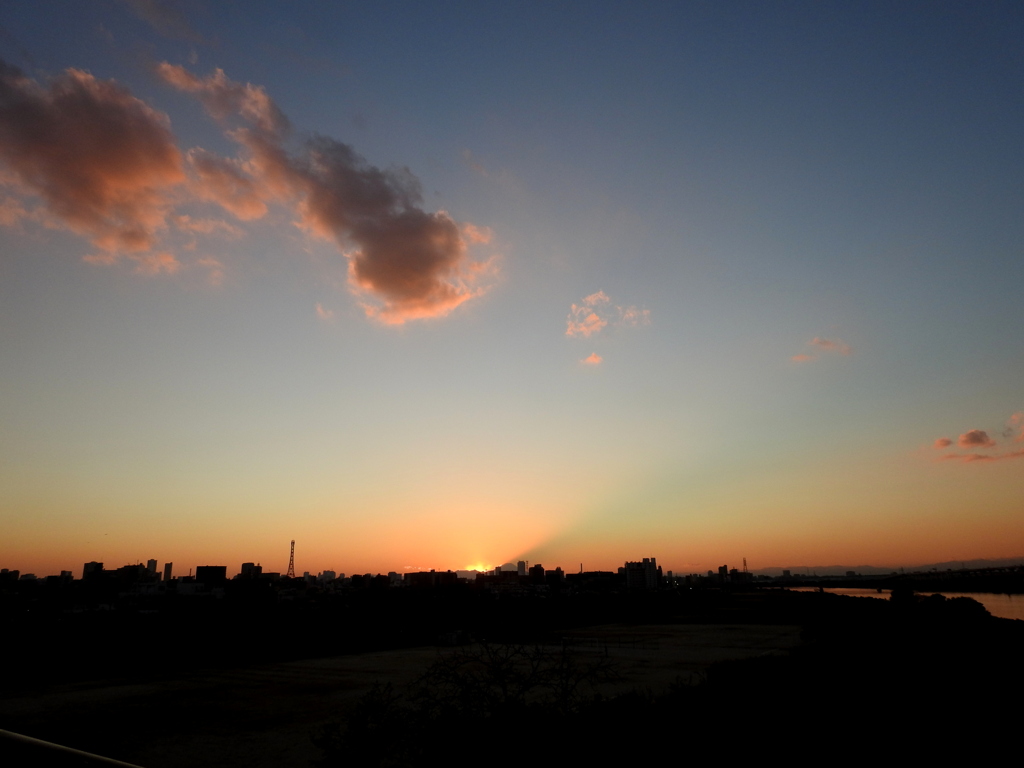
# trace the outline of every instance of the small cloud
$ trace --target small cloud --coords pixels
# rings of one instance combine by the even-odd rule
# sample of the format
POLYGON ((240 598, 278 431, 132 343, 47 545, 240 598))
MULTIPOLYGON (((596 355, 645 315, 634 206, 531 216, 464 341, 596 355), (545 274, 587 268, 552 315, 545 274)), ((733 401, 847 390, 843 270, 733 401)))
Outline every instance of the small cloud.
POLYGON ((469 149, 464 149, 462 152, 462 158, 466 165, 473 171, 484 177, 489 175, 487 170, 483 164, 477 160, 469 149))
POLYGON ((610 324, 619 326, 632 327, 650 324, 650 312, 633 306, 612 305, 610 297, 602 291, 598 291, 583 298, 579 304, 572 304, 567 319, 566 335, 570 337, 580 337, 587 338, 597 333, 610 324))
POLYGON ((934 441, 933 446, 937 449, 943 449, 949 447, 953 442, 951 439, 943 437, 944 438, 939 438, 934 441))
POLYGON ((852 348, 840 339, 828 339, 820 337, 816 337, 807 343, 825 351, 834 351, 844 355, 848 355, 852 354, 852 348))
POLYGON ((957 445, 962 448, 987 448, 995 446, 996 442, 990 438, 986 432, 982 430, 974 429, 960 435, 957 441, 957 445))
POLYGON ((583 313, 579 310, 586 310, 586 307, 580 307, 576 305, 572 305, 571 313, 567 321, 567 326, 566 335, 571 337, 578 336, 588 338, 592 335, 597 333, 609 323, 593 312, 588 313, 579 320, 573 320, 574 316, 578 317, 583 313))
POLYGON ((597 366, 603 362, 603 358, 595 352, 580 361, 583 365, 593 366, 597 366))
POLYGON ((1006 427, 1002 433, 1004 437, 1013 437, 1016 433, 1015 442, 1024 442, 1024 411, 1018 411, 1011 415, 1007 422, 1006 427))
POLYGON ((336 313, 333 310, 325 308, 319 302, 315 306, 316 313, 319 319, 323 321, 332 321, 336 313))
MULTIPOLYGON (((806 344, 814 348, 817 353, 836 353, 847 356, 852 354, 852 347, 840 339, 829 339, 821 337, 815 337, 806 344)), ((805 353, 791 356, 790 360, 797 363, 810 362, 818 359, 818 354, 812 353, 805 353)))
POLYGON ((649 310, 641 310, 634 306, 627 307, 617 307, 619 314, 619 323, 625 326, 636 327, 650 324, 650 314, 649 310))

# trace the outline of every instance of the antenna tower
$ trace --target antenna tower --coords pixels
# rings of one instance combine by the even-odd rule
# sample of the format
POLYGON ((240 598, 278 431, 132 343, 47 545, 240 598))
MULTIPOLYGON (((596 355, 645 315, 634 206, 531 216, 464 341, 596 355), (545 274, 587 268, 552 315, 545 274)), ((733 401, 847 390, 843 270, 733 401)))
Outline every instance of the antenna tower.
POLYGON ((286 576, 289 578, 295 578, 294 563, 294 556, 295 542, 293 539, 291 542, 289 563, 286 576))
POLYGON ((743 559, 743 570, 745 574, 747 571, 747 561, 745 557, 743 559))

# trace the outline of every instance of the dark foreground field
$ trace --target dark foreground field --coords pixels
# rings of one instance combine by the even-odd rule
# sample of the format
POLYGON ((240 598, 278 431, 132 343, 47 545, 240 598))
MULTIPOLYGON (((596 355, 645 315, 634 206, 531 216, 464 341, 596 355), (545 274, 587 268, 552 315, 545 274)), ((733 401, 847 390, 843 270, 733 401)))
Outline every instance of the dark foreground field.
MULTIPOLYGON (((163 661, 145 653, 146 636, 116 634, 82 643, 88 649, 103 648, 100 663, 40 641, 28 649, 6 644, 8 668, 0 698, 0 728, 153 768, 185 766, 427 765, 472 760, 495 764, 574 759, 605 760, 610 754, 723 749, 729 753, 788 750, 795 756, 845 741, 847 751, 883 735, 891 750, 941 742, 951 748, 964 748, 982 726, 997 743, 1002 722, 1017 732, 1024 624, 991 618, 974 602, 905 598, 891 602, 819 594, 767 593, 684 596, 604 597, 583 612, 517 605, 515 623, 494 622, 495 607, 462 606, 458 630, 435 635, 447 645, 411 645, 373 650, 349 647, 341 654, 300 653, 301 644, 261 654, 259 636, 245 636, 255 646, 228 653, 213 626, 200 641, 215 644, 208 655, 185 652, 163 661), (125 644, 122 666, 109 644, 125 644), (582 624, 603 614, 613 622, 582 624)), ((0 741, 10 765, 44 765, 0 741)), ((154 642, 153 654, 170 652, 154 642)))

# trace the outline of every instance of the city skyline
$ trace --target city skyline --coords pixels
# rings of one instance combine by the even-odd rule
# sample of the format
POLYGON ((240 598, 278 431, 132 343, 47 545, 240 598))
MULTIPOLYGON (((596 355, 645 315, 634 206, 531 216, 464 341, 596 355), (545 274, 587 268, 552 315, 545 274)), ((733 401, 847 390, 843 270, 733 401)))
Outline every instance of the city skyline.
POLYGON ((763 568, 822 563, 891 566, 1024 556, 1024 348, 1017 305, 1024 278, 1024 109, 1023 8, 1009 3, 611 4, 281 4, 246 6, 126 2, 5 3, 0 18, 0 566, 43 574, 164 553, 173 563, 278 562, 284 541, 298 540, 300 570, 357 573, 481 566, 526 560, 603 570, 653 551, 670 570, 699 573, 745 558, 763 568))

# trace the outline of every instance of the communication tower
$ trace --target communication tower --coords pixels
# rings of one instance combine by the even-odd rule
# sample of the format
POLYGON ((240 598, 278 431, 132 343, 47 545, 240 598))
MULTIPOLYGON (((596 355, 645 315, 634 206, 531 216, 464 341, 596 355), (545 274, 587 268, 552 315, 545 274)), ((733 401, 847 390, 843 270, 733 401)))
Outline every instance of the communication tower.
POLYGON ((294 556, 295 542, 293 539, 291 542, 289 563, 286 576, 289 578, 295 578, 294 563, 294 556))

